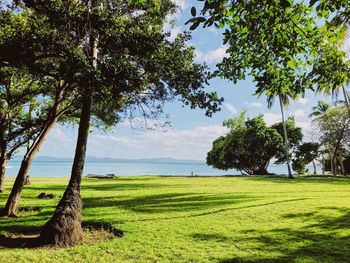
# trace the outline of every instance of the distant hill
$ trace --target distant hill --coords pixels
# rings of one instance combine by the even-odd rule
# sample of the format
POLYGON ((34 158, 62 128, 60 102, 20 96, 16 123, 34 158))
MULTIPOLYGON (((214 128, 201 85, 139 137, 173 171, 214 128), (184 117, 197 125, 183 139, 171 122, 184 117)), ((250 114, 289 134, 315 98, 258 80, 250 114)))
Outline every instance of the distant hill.
MULTIPOLYGON (((128 163, 176 163, 187 164, 185 163, 192 164, 200 164, 204 163, 204 161, 192 160, 176 159, 172 158, 155 158, 133 159, 127 159, 103 158, 99 158, 91 156, 86 157, 86 162, 96 162, 117 163, 121 163, 119 162, 128 163)), ((71 162, 74 160, 71 158, 52 157, 50 156, 40 156, 36 158, 35 158, 34 162, 71 162)), ((14 158, 13 159, 12 161, 21 161, 22 157, 19 156, 14 158)))

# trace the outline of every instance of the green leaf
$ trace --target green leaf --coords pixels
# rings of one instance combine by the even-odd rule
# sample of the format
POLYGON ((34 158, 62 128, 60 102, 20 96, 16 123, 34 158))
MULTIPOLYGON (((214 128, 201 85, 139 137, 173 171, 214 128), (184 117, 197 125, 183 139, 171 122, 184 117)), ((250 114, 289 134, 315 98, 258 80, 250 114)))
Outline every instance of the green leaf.
POLYGON ((194 18, 196 15, 196 8, 193 6, 191 9, 191 14, 194 18))
POLYGON ((190 30, 194 30, 199 26, 200 22, 198 21, 197 21, 191 25, 190 30))

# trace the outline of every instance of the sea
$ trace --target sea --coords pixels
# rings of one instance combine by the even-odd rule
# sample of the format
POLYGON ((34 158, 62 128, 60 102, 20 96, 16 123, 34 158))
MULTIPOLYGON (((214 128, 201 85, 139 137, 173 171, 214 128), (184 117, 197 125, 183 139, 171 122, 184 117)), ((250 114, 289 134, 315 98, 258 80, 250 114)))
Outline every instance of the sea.
MULTIPOLYGON (((235 170, 222 171, 211 167, 202 162, 195 161, 195 162, 186 161, 186 162, 172 160, 168 162, 164 161, 163 162, 148 160, 150 161, 134 161, 130 160, 120 161, 98 161, 86 161, 84 169, 84 175, 91 174, 97 174, 101 175, 106 174, 113 174, 117 176, 130 176, 153 175, 176 176, 215 176, 240 175, 241 173, 235 170)), ((72 164, 72 160, 49 160, 47 161, 34 161, 30 170, 30 176, 35 177, 68 177, 70 174, 72 164)), ((14 161, 10 161, 7 166, 6 176, 15 177, 19 169, 21 162, 16 160, 14 161)), ((282 165, 270 164, 268 170, 270 173, 281 174, 287 174, 287 169, 286 165, 282 165)), ((313 170, 309 167, 311 172, 313 170)))

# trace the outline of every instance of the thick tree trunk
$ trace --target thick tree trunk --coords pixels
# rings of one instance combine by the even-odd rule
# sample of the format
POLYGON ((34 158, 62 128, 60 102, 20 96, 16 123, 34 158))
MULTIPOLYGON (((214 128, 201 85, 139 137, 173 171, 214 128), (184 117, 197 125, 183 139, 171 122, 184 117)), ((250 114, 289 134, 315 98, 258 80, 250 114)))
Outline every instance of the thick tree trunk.
POLYGON ((45 244, 63 247, 72 246, 77 244, 82 241, 81 213, 82 207, 82 201, 80 195, 80 185, 84 166, 89 128, 91 112, 92 96, 90 95, 85 97, 82 107, 81 118, 80 120, 78 137, 70 181, 61 200, 57 206, 53 216, 44 226, 41 232, 41 238, 45 244))
POLYGON ((315 160, 312 160, 313 168, 313 174, 316 175, 317 173, 317 169, 315 160))
POLYGON ((290 161, 289 154, 289 147, 287 131, 285 121, 283 106, 282 99, 280 95, 279 97, 280 105, 282 117, 283 130, 285 145, 285 153, 287 162, 288 176, 289 179, 293 179, 294 178, 291 171, 290 161))
MULTIPOLYGON (((90 86, 84 95, 80 119, 78 136, 74 160, 71 173, 71 177, 68 185, 62 198, 57 206, 52 218, 46 223, 42 229, 40 237, 43 243, 55 246, 66 247, 75 245, 81 242, 83 238, 83 232, 81 224, 81 214, 83 203, 80 196, 80 191, 81 181, 85 160, 88 136, 89 132, 91 115, 92 101, 92 82, 90 82, 90 86)), ((97 69, 98 36, 91 35, 90 40, 90 54, 93 56, 91 61, 93 68, 97 69)), ((91 7, 96 7, 96 1, 92 1, 91 7)))
POLYGON ((5 190, 5 185, 4 187, 5 179, 6 168, 7 160, 6 151, 2 153, 0 159, 0 193, 3 193, 5 190))

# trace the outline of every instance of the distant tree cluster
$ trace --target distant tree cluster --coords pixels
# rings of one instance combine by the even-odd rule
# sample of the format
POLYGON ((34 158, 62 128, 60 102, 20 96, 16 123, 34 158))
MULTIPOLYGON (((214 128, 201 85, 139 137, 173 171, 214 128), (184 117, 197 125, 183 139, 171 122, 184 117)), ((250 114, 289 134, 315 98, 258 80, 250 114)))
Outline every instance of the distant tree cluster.
POLYGON ((334 175, 350 173, 350 167, 349 163, 350 159, 350 118, 348 105, 343 100, 333 105, 328 104, 320 100, 317 105, 313 107, 313 111, 310 115, 319 135, 318 139, 321 146, 321 162, 323 166, 323 172, 327 171, 331 171, 334 175))
MULTIPOLYGON (((264 175, 269 174, 267 169, 273 158, 276 164, 286 163, 285 146, 282 123, 277 123, 269 127, 265 122, 262 115, 250 119, 245 117, 246 112, 243 112, 239 117, 227 120, 223 124, 230 129, 227 134, 216 139, 213 143, 212 149, 207 155, 207 164, 219 169, 226 170, 235 169, 245 174, 254 175, 264 175)), ((289 118, 286 122, 286 126, 289 136, 288 142, 290 151, 289 157, 292 161, 293 170, 300 174, 305 173, 305 166, 317 158, 318 154, 318 144, 310 142, 302 143, 303 136, 301 128, 297 127, 293 118, 289 118)))

